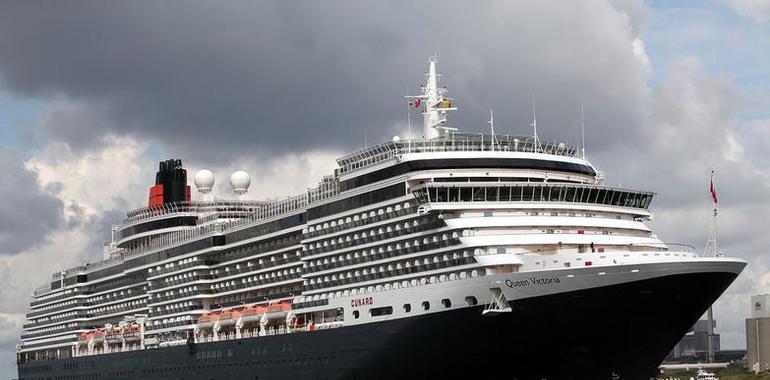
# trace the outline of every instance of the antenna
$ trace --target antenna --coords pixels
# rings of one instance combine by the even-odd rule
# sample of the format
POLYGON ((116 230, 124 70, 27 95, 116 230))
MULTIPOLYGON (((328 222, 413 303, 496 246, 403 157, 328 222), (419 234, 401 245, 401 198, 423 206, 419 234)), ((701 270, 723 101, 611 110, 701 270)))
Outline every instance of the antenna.
POLYGON ((364 141, 365 147, 363 148, 367 149, 368 147, 367 142, 367 138, 366 127, 364 127, 364 141))
POLYGON ((582 158, 584 160, 586 159, 585 152, 585 135, 584 114, 584 105, 582 95, 581 97, 581 134, 582 144, 581 148, 582 158))
POLYGON ((534 143, 535 152, 539 151, 540 145, 537 131, 537 127, 536 112, 535 98, 534 94, 532 94, 532 103, 533 117, 533 121, 531 125, 533 127, 535 144, 534 143))
POLYGON ((493 111, 494 110, 490 109, 490 118, 488 122, 490 124, 491 132, 491 141, 492 139, 491 146, 491 150, 494 151, 495 149, 496 141, 496 137, 494 129, 494 118, 493 111))

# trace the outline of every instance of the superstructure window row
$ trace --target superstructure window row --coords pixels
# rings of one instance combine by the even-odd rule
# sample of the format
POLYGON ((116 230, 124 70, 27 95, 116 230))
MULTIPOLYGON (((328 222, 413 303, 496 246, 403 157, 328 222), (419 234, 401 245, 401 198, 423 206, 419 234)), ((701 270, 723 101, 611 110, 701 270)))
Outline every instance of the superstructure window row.
POLYGON ((151 307, 149 311, 151 315, 159 315, 177 313, 186 311, 197 310, 202 309, 202 305, 200 301, 187 301, 183 302, 158 306, 156 307, 151 307))
POLYGON ((258 286, 297 279, 301 277, 302 273, 300 268, 288 268, 288 269, 273 271, 251 276, 219 282, 209 285, 204 284, 191 286, 163 292, 150 297, 153 303, 157 303, 182 297, 188 297, 196 295, 221 293, 258 286))
POLYGON ((37 300, 31 302, 30 306, 34 308, 39 305, 72 297, 76 295, 83 294, 82 288, 74 288, 70 289, 66 289, 56 296, 43 299, 38 298, 37 300))
POLYGON ((403 183, 398 183, 393 185, 346 198, 341 200, 331 202, 315 207, 309 208, 307 212, 307 220, 313 220, 355 209, 406 195, 406 185, 403 183))
POLYGON ((444 186, 434 184, 414 189, 413 193, 420 203, 469 202, 551 202, 584 203, 647 209, 652 201, 653 193, 594 186, 542 183, 544 184, 525 184, 515 185, 499 184, 478 186, 459 184, 455 184, 444 186))
POLYGON ((40 325, 60 320, 78 317, 86 317, 87 315, 86 311, 81 310, 79 311, 73 311, 51 316, 44 317, 36 319, 25 325, 25 327, 32 327, 35 325, 40 325))
POLYGON ((473 278, 487 275, 486 270, 482 269, 473 269, 418 277, 391 282, 389 281, 377 284, 351 288, 327 293, 322 293, 298 297, 298 304, 304 307, 318 306, 328 304, 328 299, 358 295, 368 294, 395 289, 403 289, 462 279, 473 278))
POLYGON ((68 323, 70 324, 65 324, 47 327, 39 329, 34 329, 34 332, 27 334, 21 336, 21 339, 26 339, 48 335, 60 332, 67 329, 71 329, 78 326, 78 323, 68 323))
POLYGON ((305 274, 311 274, 314 272, 322 271, 340 267, 381 260, 422 251, 446 247, 460 243, 459 238, 459 233, 455 231, 425 236, 419 238, 403 240, 368 249, 364 249, 316 259, 310 259, 305 262, 305 274))
POLYGON ((147 302, 145 299, 138 299, 130 302, 107 306, 94 309, 91 316, 98 316, 110 314, 128 310, 143 308, 147 302))
POLYGON ((299 294, 303 288, 300 283, 271 287, 269 288, 249 291, 231 295, 217 297, 212 299, 210 304, 212 309, 217 308, 223 308, 235 306, 242 306, 243 304, 260 303, 270 300, 292 297, 295 294, 299 294))
POLYGON ((475 260, 469 252, 457 252, 440 254, 374 266, 362 268, 311 278, 306 281, 305 290, 313 290, 323 288, 341 286, 360 282, 369 281, 391 277, 413 274, 421 272, 475 263, 475 260))
POLYGON ((289 247, 299 245, 301 240, 302 235, 299 232, 294 234, 259 242, 230 249, 226 251, 214 254, 208 256, 209 259, 219 263, 227 262, 258 255, 260 254, 283 249, 289 247))
POLYGON ((379 208, 371 211, 358 213, 334 220, 324 222, 309 226, 305 232, 305 238, 311 238, 322 235, 341 231, 345 229, 358 227, 388 219, 406 215, 414 211, 412 203, 408 202, 401 202, 379 208))
POLYGON ((33 311, 27 314, 27 318, 33 318, 42 315, 72 308, 83 306, 89 306, 92 304, 82 299, 74 299, 63 302, 49 305, 33 311))
POLYGON ((193 318, 189 315, 185 315, 166 319, 158 320, 152 322, 145 328, 149 331, 165 328, 181 326, 194 324, 193 318))
MULTIPOLYGON (((301 256, 300 251, 288 251, 286 252, 281 252, 265 257, 256 258, 252 260, 232 264, 208 270, 193 270, 188 272, 176 274, 160 279, 151 280, 151 287, 158 288, 173 286, 193 281, 213 279, 247 273, 270 268, 294 262, 298 262, 301 256)), ((170 264, 166 264, 163 269, 169 268, 174 271, 179 271, 188 267, 206 265, 206 263, 219 263, 214 261, 191 260, 177 266, 170 264)), ((152 270, 151 267, 148 272, 152 270)))
POLYGON ((370 230, 358 231, 354 233, 343 235, 328 239, 317 241, 306 245, 305 256, 309 256, 347 248, 358 245, 393 238, 402 235, 425 231, 441 227, 444 223, 432 216, 421 217, 421 218, 377 227, 370 230))
POLYGON ((87 299, 89 303, 93 304, 97 304, 103 302, 107 302, 116 301, 122 299, 136 296, 142 294, 146 291, 145 285, 140 287, 131 289, 131 288, 113 292, 91 297, 87 299))

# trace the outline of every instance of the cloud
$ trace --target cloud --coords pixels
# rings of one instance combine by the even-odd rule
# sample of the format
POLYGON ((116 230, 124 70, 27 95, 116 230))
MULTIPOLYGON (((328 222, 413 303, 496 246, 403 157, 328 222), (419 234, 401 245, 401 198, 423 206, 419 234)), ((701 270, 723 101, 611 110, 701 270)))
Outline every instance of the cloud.
MULTIPOLYGON (((438 50, 441 72, 461 110, 450 116, 450 122, 466 131, 484 131, 489 108, 495 108, 498 133, 529 133, 531 97, 534 93, 543 137, 578 142, 580 98, 584 98, 590 158, 609 175, 608 183, 657 191, 653 228, 665 240, 697 244, 704 241, 710 207, 706 193, 709 169, 716 169, 721 202, 720 241, 726 253, 750 259, 751 265, 716 306, 724 347, 741 347, 749 294, 766 291, 769 264, 762 254, 770 239, 756 219, 770 212, 767 202, 770 129, 767 119, 745 124, 737 118, 747 101, 731 77, 709 75, 697 58, 678 59, 663 78, 651 88, 646 79, 653 68, 640 32, 651 16, 643 1, 617 0, 610 3, 541 1, 529 4, 493 1, 482 7, 463 2, 422 3, 402 2, 229 2, 128 2, 105 4, 96 0, 73 3, 23 2, 0 4, 0 78, 5 89, 20 97, 48 100, 48 107, 30 134, 42 145, 23 159, 16 153, 0 150, 3 164, 34 191, 8 195, 41 200, 47 219, 30 218, 33 222, 53 224, 21 230, 27 241, 0 257, 0 316, 17 316, 27 308, 29 290, 49 278, 51 272, 98 258, 110 225, 122 218, 125 211, 144 205, 158 159, 181 157, 191 176, 204 167, 216 172, 218 196, 227 196, 229 173, 245 168, 252 176, 251 198, 262 199, 298 194, 330 173, 338 153, 362 146, 365 129, 370 143, 406 131, 403 94, 408 86, 413 93, 421 82, 427 56, 438 50), (48 231, 46 239, 24 234, 26 230, 48 231)), ((13 349, 0 340, 0 355, 13 349)), ((38 215, 32 208, 23 217, 38 215)))
POLYGON ((758 22, 765 22, 770 21, 770 0, 724 0, 738 15, 758 22))
POLYGON ((606 132, 591 136, 597 147, 624 140, 640 128, 616 128, 622 124, 638 125, 637 105, 644 95, 644 65, 635 56, 633 29, 643 22, 644 7, 637 2, 574 2, 542 1, 532 4, 493 1, 481 7, 462 1, 445 1, 440 5, 418 2, 227 2, 166 2, 144 1, 109 4, 95 0, 64 4, 45 2, 4 3, 0 7, 0 78, 14 95, 58 99, 44 124, 48 137, 68 144, 77 151, 97 149, 105 136, 114 135, 159 142, 173 153, 194 153, 207 162, 227 163, 248 151, 268 153, 325 149, 348 149, 362 145, 365 128, 370 142, 389 139, 395 132, 393 125, 403 125, 405 106, 403 96, 408 86, 413 93, 422 82, 428 56, 438 51, 445 80, 461 109, 449 121, 467 131, 484 130, 489 108, 495 108, 501 132, 528 133, 532 94, 536 97, 545 136, 567 136, 577 141, 576 125, 582 95, 595 123, 606 132))
POLYGON ((81 152, 72 149, 70 145, 54 140, 38 151, 27 161, 26 166, 38 174, 40 182, 45 185, 56 184, 59 188, 58 196, 65 204, 90 216, 117 208, 134 207, 147 198, 147 190, 154 182, 154 169, 157 165, 149 151, 150 145, 128 137, 118 137, 111 134, 102 137, 99 148, 81 152))
MULTIPOLYGON (((0 257, 0 378, 15 377, 14 348, 22 329, 32 290, 49 280, 52 273, 88 262, 98 260, 101 256, 103 242, 110 238, 110 225, 120 222, 125 216, 125 212, 145 205, 148 188, 152 185, 157 167, 151 147, 132 138, 107 136, 100 148, 77 154, 66 144, 54 141, 34 152, 25 162, 16 157, 17 166, 43 186, 56 186, 56 192, 51 196, 59 206, 61 223, 42 240, 37 236, 38 244, 26 246, 23 250, 0 257)), ((267 157, 252 156, 220 166, 205 165, 217 174, 217 185, 215 189, 220 197, 231 197, 228 182, 229 174, 236 169, 243 169, 250 173, 254 181, 248 197, 255 199, 280 198, 301 193, 318 182, 322 176, 332 172, 337 152, 318 151, 267 157)), ((184 162, 191 178, 195 171, 205 166, 199 161, 190 160, 184 162)))
POLYGON ((648 6, 644 0, 610 0, 611 4, 617 9, 625 14, 628 18, 635 34, 640 34, 653 15, 653 10, 648 6))
POLYGON ((632 47, 633 53, 636 58, 646 74, 649 74, 652 70, 652 66, 649 58, 646 52, 645 45, 643 40, 639 38, 635 38, 632 43, 632 47))
POLYGON ((720 250, 729 256, 740 257, 749 261, 749 266, 714 307, 722 338, 722 347, 735 348, 745 347, 743 319, 747 316, 749 295, 767 291, 767 281, 762 278, 770 266, 763 248, 770 246, 770 239, 761 223, 756 223, 757 218, 770 213, 767 196, 770 192, 769 170, 770 152, 758 148, 767 143, 766 125, 762 120, 745 125, 738 118, 747 100, 730 77, 713 75, 707 72, 698 58, 686 57, 675 61, 659 83, 651 89, 648 119, 641 138, 634 148, 622 147, 590 157, 609 174, 608 184, 615 185, 622 181, 625 187, 651 189, 659 193, 651 206, 656 218, 649 224, 663 241, 691 244, 701 248, 706 244, 712 207, 708 192, 710 170, 715 170, 720 202, 718 228, 720 250))
POLYGON ((0 170, 3 174, 4 181, 0 196, 0 253, 4 255, 17 253, 43 243, 51 232, 61 226, 63 222, 63 204, 54 194, 50 194, 38 181, 38 177, 36 173, 25 168, 19 153, 13 150, 0 148, 0 170))
POLYGON ((4 314, 0 313, 0 378, 16 378, 15 362, 16 358, 15 345, 18 339, 18 333, 21 329, 24 319, 24 314, 4 314))

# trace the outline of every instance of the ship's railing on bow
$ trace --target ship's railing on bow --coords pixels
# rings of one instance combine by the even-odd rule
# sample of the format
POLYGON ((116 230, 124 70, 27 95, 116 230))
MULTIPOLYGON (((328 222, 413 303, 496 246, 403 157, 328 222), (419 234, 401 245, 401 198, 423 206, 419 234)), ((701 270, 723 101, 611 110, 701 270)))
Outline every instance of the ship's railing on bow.
POLYGON ((697 250, 694 246, 686 244, 665 242, 666 247, 667 245, 668 251, 675 252, 681 252, 686 253, 697 254, 697 250))

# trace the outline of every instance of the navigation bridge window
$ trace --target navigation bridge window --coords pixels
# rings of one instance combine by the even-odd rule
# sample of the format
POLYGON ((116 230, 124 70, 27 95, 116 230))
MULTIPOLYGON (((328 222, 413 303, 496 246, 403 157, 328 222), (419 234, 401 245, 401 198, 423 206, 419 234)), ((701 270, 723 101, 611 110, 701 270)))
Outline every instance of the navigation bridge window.
POLYGON ((467 202, 551 202, 586 203, 647 209, 651 203, 654 193, 597 186, 576 185, 560 183, 556 184, 493 184, 480 186, 472 184, 445 184, 441 183, 415 188, 413 192, 420 203, 467 202))

